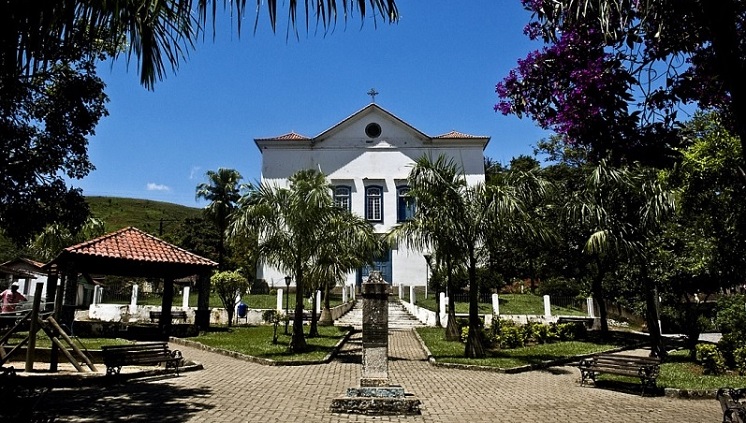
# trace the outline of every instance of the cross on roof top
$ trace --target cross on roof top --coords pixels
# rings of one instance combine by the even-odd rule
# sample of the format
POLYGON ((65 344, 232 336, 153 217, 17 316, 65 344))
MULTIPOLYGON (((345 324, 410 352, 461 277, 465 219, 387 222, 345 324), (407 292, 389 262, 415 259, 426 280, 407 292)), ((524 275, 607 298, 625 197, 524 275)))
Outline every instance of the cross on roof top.
POLYGON ((373 104, 374 102, 375 104, 375 96, 379 94, 374 88, 371 88, 366 94, 370 96, 371 96, 373 104))

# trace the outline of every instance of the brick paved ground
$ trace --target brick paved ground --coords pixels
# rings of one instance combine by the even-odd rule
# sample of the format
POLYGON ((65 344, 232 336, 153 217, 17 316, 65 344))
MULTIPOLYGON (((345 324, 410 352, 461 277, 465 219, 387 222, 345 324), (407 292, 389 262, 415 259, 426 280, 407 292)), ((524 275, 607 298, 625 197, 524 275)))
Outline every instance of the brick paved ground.
POLYGON ((157 380, 132 381, 122 386, 99 389, 53 390, 46 398, 46 414, 61 422, 144 421, 152 422, 356 422, 361 421, 390 422, 530 422, 665 422, 720 422, 722 417, 716 400, 684 400, 659 397, 645 397, 578 385, 578 370, 569 366, 512 375, 487 372, 438 368, 428 364, 413 334, 409 331, 392 331, 390 335, 390 378, 423 400, 422 415, 406 417, 374 417, 333 414, 328 411, 332 398, 343 394, 348 387, 357 385, 360 375, 360 338, 352 338, 339 358, 330 364, 292 367, 269 367, 242 361, 178 345, 187 358, 204 363, 205 370, 157 380))

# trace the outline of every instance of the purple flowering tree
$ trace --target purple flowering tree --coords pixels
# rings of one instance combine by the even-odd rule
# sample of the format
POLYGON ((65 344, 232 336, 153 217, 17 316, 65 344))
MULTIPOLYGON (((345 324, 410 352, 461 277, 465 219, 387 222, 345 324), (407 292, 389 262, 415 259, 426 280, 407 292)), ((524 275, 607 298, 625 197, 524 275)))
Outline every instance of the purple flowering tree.
POLYGON ((705 109, 716 109, 724 116, 726 125, 746 143, 746 85, 742 77, 746 72, 746 45, 743 41, 746 16, 746 2, 735 0, 520 0, 532 16, 524 31, 530 39, 543 40, 547 46, 530 54, 495 87, 499 100, 494 109, 498 112, 533 118, 542 128, 553 130, 564 137, 565 142, 590 148, 592 161, 608 158, 615 162, 639 161, 657 165, 668 164, 672 147, 677 144, 677 131, 681 105, 691 103, 705 109))

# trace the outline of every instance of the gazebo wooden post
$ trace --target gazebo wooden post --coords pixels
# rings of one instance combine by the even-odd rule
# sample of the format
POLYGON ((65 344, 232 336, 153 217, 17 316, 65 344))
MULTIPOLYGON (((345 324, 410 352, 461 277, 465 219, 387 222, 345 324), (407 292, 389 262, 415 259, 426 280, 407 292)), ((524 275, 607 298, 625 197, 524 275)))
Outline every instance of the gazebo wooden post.
POLYGON ((58 270, 56 265, 53 265, 48 272, 47 279, 45 305, 45 311, 52 311, 54 306, 55 300, 58 281, 58 270))
POLYGON ((174 284, 174 277, 164 277, 164 285, 162 301, 162 308, 159 323, 159 330, 166 341, 171 333, 172 312, 171 311, 173 302, 174 284))
MULTIPOLYGON (((59 283, 55 286, 55 290, 54 311, 53 316, 55 320, 60 321, 60 315, 61 315, 64 287, 66 280, 66 275, 62 272, 59 283)), ((58 368, 59 356, 59 349, 56 344, 53 343, 51 348, 50 369, 51 372, 56 372, 58 368)))
POLYGON ((59 315, 62 323, 66 324, 69 328, 73 323, 78 290, 78 280, 76 267, 74 262, 70 262, 65 271, 65 280, 63 305, 59 315))
POLYGON ((210 286, 210 277, 209 273, 200 273, 198 276, 197 286, 198 290, 198 300, 197 309, 195 313, 195 323, 201 331, 208 330, 210 325, 210 312, 209 308, 210 286))

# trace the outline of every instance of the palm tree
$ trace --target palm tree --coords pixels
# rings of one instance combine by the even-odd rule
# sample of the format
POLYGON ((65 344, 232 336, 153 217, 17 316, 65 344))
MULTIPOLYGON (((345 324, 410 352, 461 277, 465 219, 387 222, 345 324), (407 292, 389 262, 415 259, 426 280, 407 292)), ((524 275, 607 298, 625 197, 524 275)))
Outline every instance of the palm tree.
MULTIPOLYGON (((404 240, 409 246, 419 249, 430 247, 443 257, 448 271, 449 283, 452 287, 452 274, 458 266, 466 267, 469 283, 469 328, 465 351, 465 357, 476 358, 485 356, 480 333, 481 323, 478 312, 479 287, 477 280, 477 268, 485 254, 485 246, 490 238, 521 234, 527 238, 538 232, 532 225, 524 204, 526 185, 497 184, 486 186, 482 184, 468 185, 465 176, 453 160, 448 160, 441 156, 434 162, 425 156, 418 160, 409 176, 410 194, 415 200, 417 208, 414 218, 395 228, 391 235, 395 239, 404 240)), ((447 332, 455 319, 449 314, 447 332)), ((449 312, 454 309, 451 302, 449 312)))
POLYGON ((364 257, 371 257, 376 240, 367 222, 335 206, 331 193, 331 186, 323 174, 315 170, 301 170, 289 178, 289 188, 261 184, 243 197, 229 230, 231 236, 238 236, 253 229, 257 232, 259 241, 258 256, 266 263, 294 276, 296 287, 296 297, 292 336, 290 347, 291 352, 302 352, 307 348, 303 332, 303 304, 307 278, 320 279, 332 277, 336 273, 352 269, 364 257), (349 251, 345 248, 339 253, 343 257, 357 254, 356 260, 343 260, 333 265, 328 262, 336 247, 330 244, 349 245, 349 249, 357 246, 359 252, 349 251))
MULTIPOLYGON (((218 0, 153 0, 121 1, 82 1, 44 2, 28 8, 23 2, 0 2, 0 27, 4 28, 0 36, 0 72, 6 75, 28 74, 44 70, 49 63, 52 52, 78 48, 81 44, 97 46, 105 53, 114 57, 126 52, 128 61, 133 54, 137 59, 141 83, 151 90, 155 82, 163 78, 168 63, 174 70, 185 59, 206 26, 211 21, 214 33, 217 14, 228 12, 234 18, 239 34, 246 14, 256 13, 254 29, 258 26, 259 8, 266 3, 272 31, 276 31, 278 0, 258 1, 256 7, 247 7, 246 0, 223 1, 220 9, 218 0)), ((334 28, 339 14, 346 20, 356 14, 363 18, 370 14, 385 21, 392 22, 398 20, 398 11, 394 0, 355 0, 339 2, 335 0, 313 1, 288 0, 288 28, 297 31, 298 21, 304 22, 307 32, 310 28, 311 16, 315 17, 315 25, 328 29, 334 28), (297 18, 302 14, 306 15, 304 20, 297 18)))
POLYGON ((105 231, 105 226, 102 220, 90 217, 85 222, 79 231, 75 232, 71 231, 63 225, 57 223, 49 225, 35 239, 30 248, 38 258, 44 261, 49 261, 53 259, 65 248, 88 240, 103 235, 105 231))
POLYGON ((204 210, 205 215, 215 224, 220 234, 218 241, 218 258, 219 272, 224 270, 225 245, 226 231, 230 222, 230 215, 236 208, 237 202, 241 197, 240 192, 241 186, 239 182, 242 178, 239 172, 233 169, 220 168, 216 171, 207 171, 207 175, 209 182, 200 184, 196 187, 196 197, 210 201, 210 203, 204 210))
POLYGON ((592 281, 592 295, 598 299, 602 333, 608 333, 606 308, 604 302, 605 295, 602 283, 605 274, 614 263, 622 259, 628 259, 637 265, 644 290, 646 306, 646 319, 651 341, 651 353, 658 356, 665 356, 658 319, 657 288, 650 274, 651 239, 662 230, 662 226, 675 209, 674 192, 664 190, 653 172, 647 169, 614 168, 602 160, 587 177, 585 189, 579 192, 570 207, 570 219, 581 222, 589 234, 582 251, 595 258, 597 269, 592 281))

